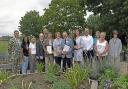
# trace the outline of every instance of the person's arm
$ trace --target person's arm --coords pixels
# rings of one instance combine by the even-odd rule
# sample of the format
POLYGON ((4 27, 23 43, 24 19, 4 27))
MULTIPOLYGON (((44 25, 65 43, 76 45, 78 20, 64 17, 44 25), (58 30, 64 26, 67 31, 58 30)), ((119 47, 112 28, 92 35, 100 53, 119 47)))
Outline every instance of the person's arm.
POLYGON ((119 47, 119 54, 118 54, 119 56, 122 50, 122 43, 120 39, 119 44, 120 44, 119 47))
POLYGON ((23 52, 23 45, 22 43, 20 52, 21 56, 21 60, 22 59, 24 55, 23 52))
POLYGON ((46 43, 47 40, 44 40, 44 43, 43 48, 46 55, 48 53, 46 47, 47 46, 46 43))
POLYGON ((39 44, 40 46, 40 41, 39 41, 37 42, 36 43, 36 53, 37 59, 40 59, 40 48, 39 44))
POLYGON ((53 49, 56 50, 56 40, 54 38, 53 43, 53 49))
POLYGON ((87 48, 87 51, 91 49, 93 46, 93 39, 91 35, 90 42, 90 43, 87 48))
POLYGON ((83 42, 84 41, 81 37, 80 42, 80 47, 78 47, 78 49, 82 49, 84 47, 83 42))

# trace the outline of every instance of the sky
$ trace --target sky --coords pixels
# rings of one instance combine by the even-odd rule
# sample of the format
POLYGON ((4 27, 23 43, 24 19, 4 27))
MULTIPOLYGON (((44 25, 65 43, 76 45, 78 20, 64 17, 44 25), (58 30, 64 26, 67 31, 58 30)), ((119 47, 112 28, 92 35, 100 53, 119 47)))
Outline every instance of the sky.
POLYGON ((18 30, 19 22, 19 21, 21 18, 22 17, 25 15, 26 11, 35 10, 39 11, 41 16, 44 12, 43 13, 43 9, 48 7, 48 6, 51 1, 52 0, 0 0, 0 36, 5 35, 12 35, 14 30, 18 30))
MULTIPOLYGON (((40 15, 43 15, 44 12, 43 11, 44 8, 48 8, 48 6, 51 1, 52 0, 0 0, 0 36, 5 35, 13 35, 13 31, 16 30, 18 30, 19 22, 22 16, 23 17, 25 15, 26 11, 35 10, 39 11, 40 15)), ((88 15, 87 18, 90 14, 90 13, 86 14, 88 15)))

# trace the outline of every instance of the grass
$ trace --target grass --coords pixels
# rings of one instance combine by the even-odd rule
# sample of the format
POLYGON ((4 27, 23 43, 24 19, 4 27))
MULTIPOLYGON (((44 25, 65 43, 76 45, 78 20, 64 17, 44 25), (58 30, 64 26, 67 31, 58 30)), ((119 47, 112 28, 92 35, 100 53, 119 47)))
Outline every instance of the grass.
POLYGON ((0 39, 0 54, 2 54, 7 53, 8 49, 8 41, 1 41, 0 39))

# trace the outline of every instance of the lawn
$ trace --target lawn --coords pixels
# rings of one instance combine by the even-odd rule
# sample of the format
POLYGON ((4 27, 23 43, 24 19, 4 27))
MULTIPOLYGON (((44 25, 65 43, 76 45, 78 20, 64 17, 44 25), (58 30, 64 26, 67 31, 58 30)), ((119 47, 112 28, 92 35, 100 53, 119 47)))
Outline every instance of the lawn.
POLYGON ((7 53, 8 49, 8 41, 1 41, 0 39, 0 54, 2 54, 7 53))

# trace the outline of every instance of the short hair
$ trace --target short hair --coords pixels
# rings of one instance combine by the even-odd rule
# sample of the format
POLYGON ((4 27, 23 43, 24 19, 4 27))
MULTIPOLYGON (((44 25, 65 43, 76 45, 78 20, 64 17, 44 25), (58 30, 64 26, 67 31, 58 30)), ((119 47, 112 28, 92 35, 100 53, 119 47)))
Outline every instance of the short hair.
POLYGON ((16 32, 20 32, 18 30, 14 30, 14 34, 16 32))
POLYGON ((56 38, 58 33, 59 34, 61 35, 61 33, 60 32, 56 32, 55 35, 56 38))
POLYGON ((116 30, 115 30, 111 33, 114 34, 118 35, 118 31, 116 30))
POLYGON ((102 32, 99 34, 104 34, 102 35, 106 36, 106 32, 102 32))

